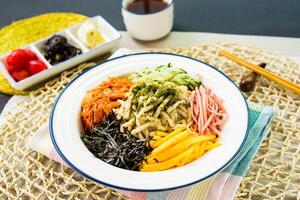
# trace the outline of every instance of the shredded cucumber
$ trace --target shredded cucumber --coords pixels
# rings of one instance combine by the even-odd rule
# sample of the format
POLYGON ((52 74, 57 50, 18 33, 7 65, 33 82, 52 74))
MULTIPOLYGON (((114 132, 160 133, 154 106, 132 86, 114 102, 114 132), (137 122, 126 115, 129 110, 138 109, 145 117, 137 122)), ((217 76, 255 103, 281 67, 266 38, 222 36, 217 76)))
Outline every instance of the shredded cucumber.
POLYGON ((201 81, 193 78, 184 70, 182 69, 174 69, 170 63, 167 65, 162 65, 157 67, 153 69, 147 68, 143 71, 134 73, 129 76, 129 79, 134 82, 149 82, 147 81, 154 82, 160 82, 162 83, 167 81, 168 82, 172 82, 176 84, 176 85, 180 85, 188 87, 189 90, 193 90, 201 85, 201 81))

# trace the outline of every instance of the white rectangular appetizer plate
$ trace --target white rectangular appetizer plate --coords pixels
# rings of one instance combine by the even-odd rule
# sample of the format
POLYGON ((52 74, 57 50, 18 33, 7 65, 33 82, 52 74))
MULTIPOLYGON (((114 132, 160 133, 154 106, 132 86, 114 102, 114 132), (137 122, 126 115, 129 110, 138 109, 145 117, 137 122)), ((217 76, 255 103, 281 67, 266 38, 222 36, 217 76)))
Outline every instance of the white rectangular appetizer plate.
POLYGON ((50 78, 59 73, 66 70, 71 68, 81 63, 91 59, 109 52, 117 47, 120 41, 121 37, 120 33, 113 27, 103 18, 100 16, 96 16, 83 22, 76 24, 65 29, 50 36, 37 41, 26 46, 22 47, 22 49, 29 49, 34 52, 35 52, 39 59, 43 61, 46 65, 47 69, 38 73, 28 77, 20 81, 15 81, 9 73, 6 68, 6 58, 10 53, 0 56, 0 69, 11 85, 15 88, 21 90, 27 89, 35 85, 40 82, 50 78), (81 54, 66 60, 52 66, 44 57, 42 47, 46 42, 49 38, 56 34, 65 36, 70 44, 80 48, 83 52, 81 54), (76 32, 79 27, 87 21, 92 22, 98 30, 100 30, 101 34, 106 41, 93 49, 88 49, 77 37, 76 32))

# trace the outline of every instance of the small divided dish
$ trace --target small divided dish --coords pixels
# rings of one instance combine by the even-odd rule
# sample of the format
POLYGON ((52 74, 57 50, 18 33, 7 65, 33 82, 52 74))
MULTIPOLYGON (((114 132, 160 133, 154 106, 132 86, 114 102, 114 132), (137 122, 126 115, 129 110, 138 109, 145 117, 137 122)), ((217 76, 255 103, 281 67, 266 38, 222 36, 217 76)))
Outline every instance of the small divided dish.
POLYGON ((48 37, 42 39, 21 48, 19 49, 28 49, 34 52, 38 58, 40 60, 48 67, 44 70, 19 81, 16 81, 8 71, 6 67, 6 58, 11 52, 7 54, 0 57, 0 69, 11 85, 16 89, 23 90, 31 87, 42 81, 43 81, 63 71, 73 67, 83 62, 96 57, 100 55, 108 52, 117 47, 121 37, 120 33, 108 23, 105 19, 100 16, 96 16, 83 22, 69 27, 48 37), (45 53, 43 49, 44 44, 54 35, 60 35, 66 38, 68 43, 80 49, 82 53, 68 59, 52 65, 47 60, 44 55, 45 53), (105 41, 94 48, 88 48, 79 38, 77 31, 85 23, 92 23, 98 32, 99 31, 104 40, 105 41))

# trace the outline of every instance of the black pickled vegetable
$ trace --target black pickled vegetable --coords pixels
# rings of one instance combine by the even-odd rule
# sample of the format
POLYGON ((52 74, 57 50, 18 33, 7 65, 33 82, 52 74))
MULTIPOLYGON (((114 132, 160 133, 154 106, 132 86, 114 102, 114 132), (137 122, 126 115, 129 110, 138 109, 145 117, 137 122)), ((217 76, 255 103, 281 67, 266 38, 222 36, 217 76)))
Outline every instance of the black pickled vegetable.
MULTIPOLYGON (((258 74, 252 71, 251 72, 244 74, 241 79, 240 84, 240 89, 244 92, 249 92, 254 90, 256 81, 258 74)), ((261 63, 257 66, 259 66, 263 68, 265 68, 266 64, 267 63, 261 63)))
POLYGON ((48 46, 52 47, 59 45, 62 45, 67 43, 67 39, 63 36, 59 35, 55 35, 49 39, 46 44, 46 45, 50 45, 48 46))
POLYGON ((67 42, 67 38, 63 36, 59 35, 54 35, 47 41, 43 47, 44 53, 45 58, 53 65, 66 60, 77 55, 81 54, 82 52, 80 49, 72 45, 67 42))
POLYGON ((81 138, 88 149, 98 158, 109 164, 113 165, 117 167, 126 169, 131 170, 138 170, 141 163, 145 158, 151 151, 148 139, 139 139, 133 136, 127 131, 124 133, 120 132, 120 123, 112 113, 107 118, 100 123, 92 126, 91 130, 87 134, 83 134, 81 138))

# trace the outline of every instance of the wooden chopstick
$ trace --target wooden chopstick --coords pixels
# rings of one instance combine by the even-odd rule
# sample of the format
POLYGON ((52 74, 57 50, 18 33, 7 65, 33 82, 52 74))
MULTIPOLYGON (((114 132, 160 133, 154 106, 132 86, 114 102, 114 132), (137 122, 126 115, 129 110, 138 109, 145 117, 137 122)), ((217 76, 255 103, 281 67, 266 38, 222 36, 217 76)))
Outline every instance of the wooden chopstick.
POLYGON ((269 71, 258 66, 241 59, 234 55, 224 50, 220 50, 218 54, 226 57, 234 61, 239 64, 244 66, 249 69, 265 77, 270 80, 275 82, 284 87, 291 90, 300 95, 300 86, 296 84, 284 79, 277 75, 269 71))

